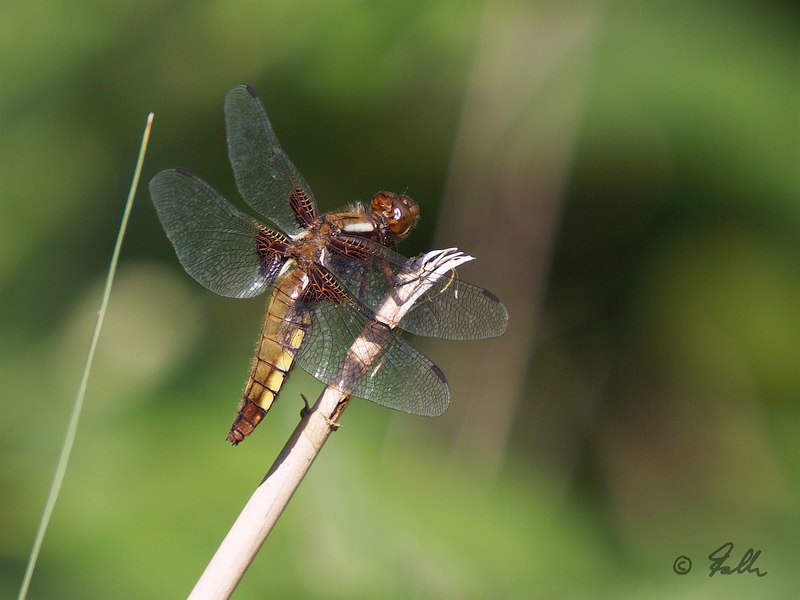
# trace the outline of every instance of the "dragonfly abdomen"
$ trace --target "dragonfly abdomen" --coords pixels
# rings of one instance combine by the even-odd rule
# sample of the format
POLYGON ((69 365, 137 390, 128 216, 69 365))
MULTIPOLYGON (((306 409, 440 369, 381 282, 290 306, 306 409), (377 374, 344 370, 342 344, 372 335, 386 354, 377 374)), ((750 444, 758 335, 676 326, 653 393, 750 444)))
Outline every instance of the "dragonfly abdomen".
POLYGON ((238 412, 227 437, 228 441, 235 445, 239 443, 254 430, 275 401, 292 366, 310 323, 310 315, 299 306, 299 302, 309 285, 309 276, 300 269, 295 268, 280 276, 276 283, 267 310, 256 353, 238 412))

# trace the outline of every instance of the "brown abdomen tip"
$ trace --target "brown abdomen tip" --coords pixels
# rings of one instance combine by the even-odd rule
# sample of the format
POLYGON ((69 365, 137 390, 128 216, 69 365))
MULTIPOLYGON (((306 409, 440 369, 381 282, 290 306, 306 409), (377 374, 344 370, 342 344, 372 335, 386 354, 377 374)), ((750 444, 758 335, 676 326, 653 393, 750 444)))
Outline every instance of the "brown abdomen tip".
POLYGON ((239 431, 236 429, 232 428, 228 434, 226 439, 234 446, 238 445, 242 441, 243 441, 245 436, 239 431))

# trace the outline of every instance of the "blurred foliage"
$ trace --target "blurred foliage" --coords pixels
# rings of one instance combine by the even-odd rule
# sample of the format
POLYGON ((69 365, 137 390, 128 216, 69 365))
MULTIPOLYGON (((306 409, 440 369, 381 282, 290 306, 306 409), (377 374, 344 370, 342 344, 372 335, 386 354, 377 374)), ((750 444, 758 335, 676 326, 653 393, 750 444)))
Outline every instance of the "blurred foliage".
MULTIPOLYGON (((225 154, 222 101, 231 84, 249 82, 260 92, 284 146, 327 210, 384 189, 407 190, 424 208, 420 229, 402 251, 410 255, 434 245, 434 229, 446 238, 448 214, 437 207, 449 180, 467 177, 451 169, 454 141, 472 124, 464 120, 464 98, 489 41, 499 48, 495 74, 536 56, 503 41, 523 32, 548 31, 537 47, 564 42, 563 19, 586 15, 591 52, 576 130, 552 245, 548 243, 546 291, 524 289, 502 278, 537 259, 519 254, 472 277, 509 301, 515 343, 506 358, 523 365, 507 433, 488 440, 503 462, 492 470, 459 434, 482 398, 467 399, 471 374, 452 372, 455 404, 443 418, 429 422, 356 401, 243 581, 235 597, 498 597, 721 598, 788 597, 798 589, 800 383, 800 198, 799 14, 793 3, 717 2, 498 3, 214 2, 66 3, 7 3, 0 27, 0 331, 0 373, 4 398, 0 460, 0 597, 16 594, 60 447, 146 114, 157 113, 143 184, 162 167, 189 166, 229 197, 237 198, 225 154), (707 553, 732 540, 736 559, 750 546, 763 550, 757 566, 770 574, 707 578, 707 553), (695 570, 683 578, 672 573, 672 562, 680 553, 693 557, 695 570), (533 330, 517 331, 523 312, 532 315, 533 330)), ((223 440, 246 372, 264 303, 213 298, 182 273, 141 186, 72 461, 31 588, 30 598, 179 597, 187 593, 296 421, 301 391, 311 398, 320 385, 296 372, 269 419, 247 443, 232 451, 223 440)), ((474 238, 456 241, 465 250, 512 227, 524 231, 531 212, 483 218, 466 202, 463 216, 474 225, 474 238)), ((544 92, 521 97, 526 81, 492 91, 534 116, 567 79, 558 67, 545 78, 544 92)), ((521 156, 514 168, 520 176, 546 168, 521 156)), ((501 211, 501 197, 484 199, 490 209, 501 211)))

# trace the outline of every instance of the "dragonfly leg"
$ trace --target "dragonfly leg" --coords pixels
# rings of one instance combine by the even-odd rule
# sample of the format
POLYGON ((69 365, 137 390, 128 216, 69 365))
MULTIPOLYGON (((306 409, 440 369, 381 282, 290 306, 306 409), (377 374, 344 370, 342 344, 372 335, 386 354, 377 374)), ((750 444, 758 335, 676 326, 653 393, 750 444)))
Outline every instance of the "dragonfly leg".
POLYGON ((332 419, 331 418, 325 417, 326 420, 328 424, 332 431, 336 431, 341 428, 342 425, 337 421, 334 419, 336 418, 332 419))

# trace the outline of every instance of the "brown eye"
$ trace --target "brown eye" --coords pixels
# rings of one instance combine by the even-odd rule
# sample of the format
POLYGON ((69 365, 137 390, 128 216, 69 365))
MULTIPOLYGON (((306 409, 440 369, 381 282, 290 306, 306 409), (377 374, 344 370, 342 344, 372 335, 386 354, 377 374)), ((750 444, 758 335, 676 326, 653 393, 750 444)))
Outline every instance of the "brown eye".
POLYGON ((373 198, 371 204, 371 210, 382 215, 386 219, 395 241, 401 241, 408 236, 418 220, 419 214, 419 207, 409 196, 402 194, 398 195, 391 192, 378 192, 373 198))

